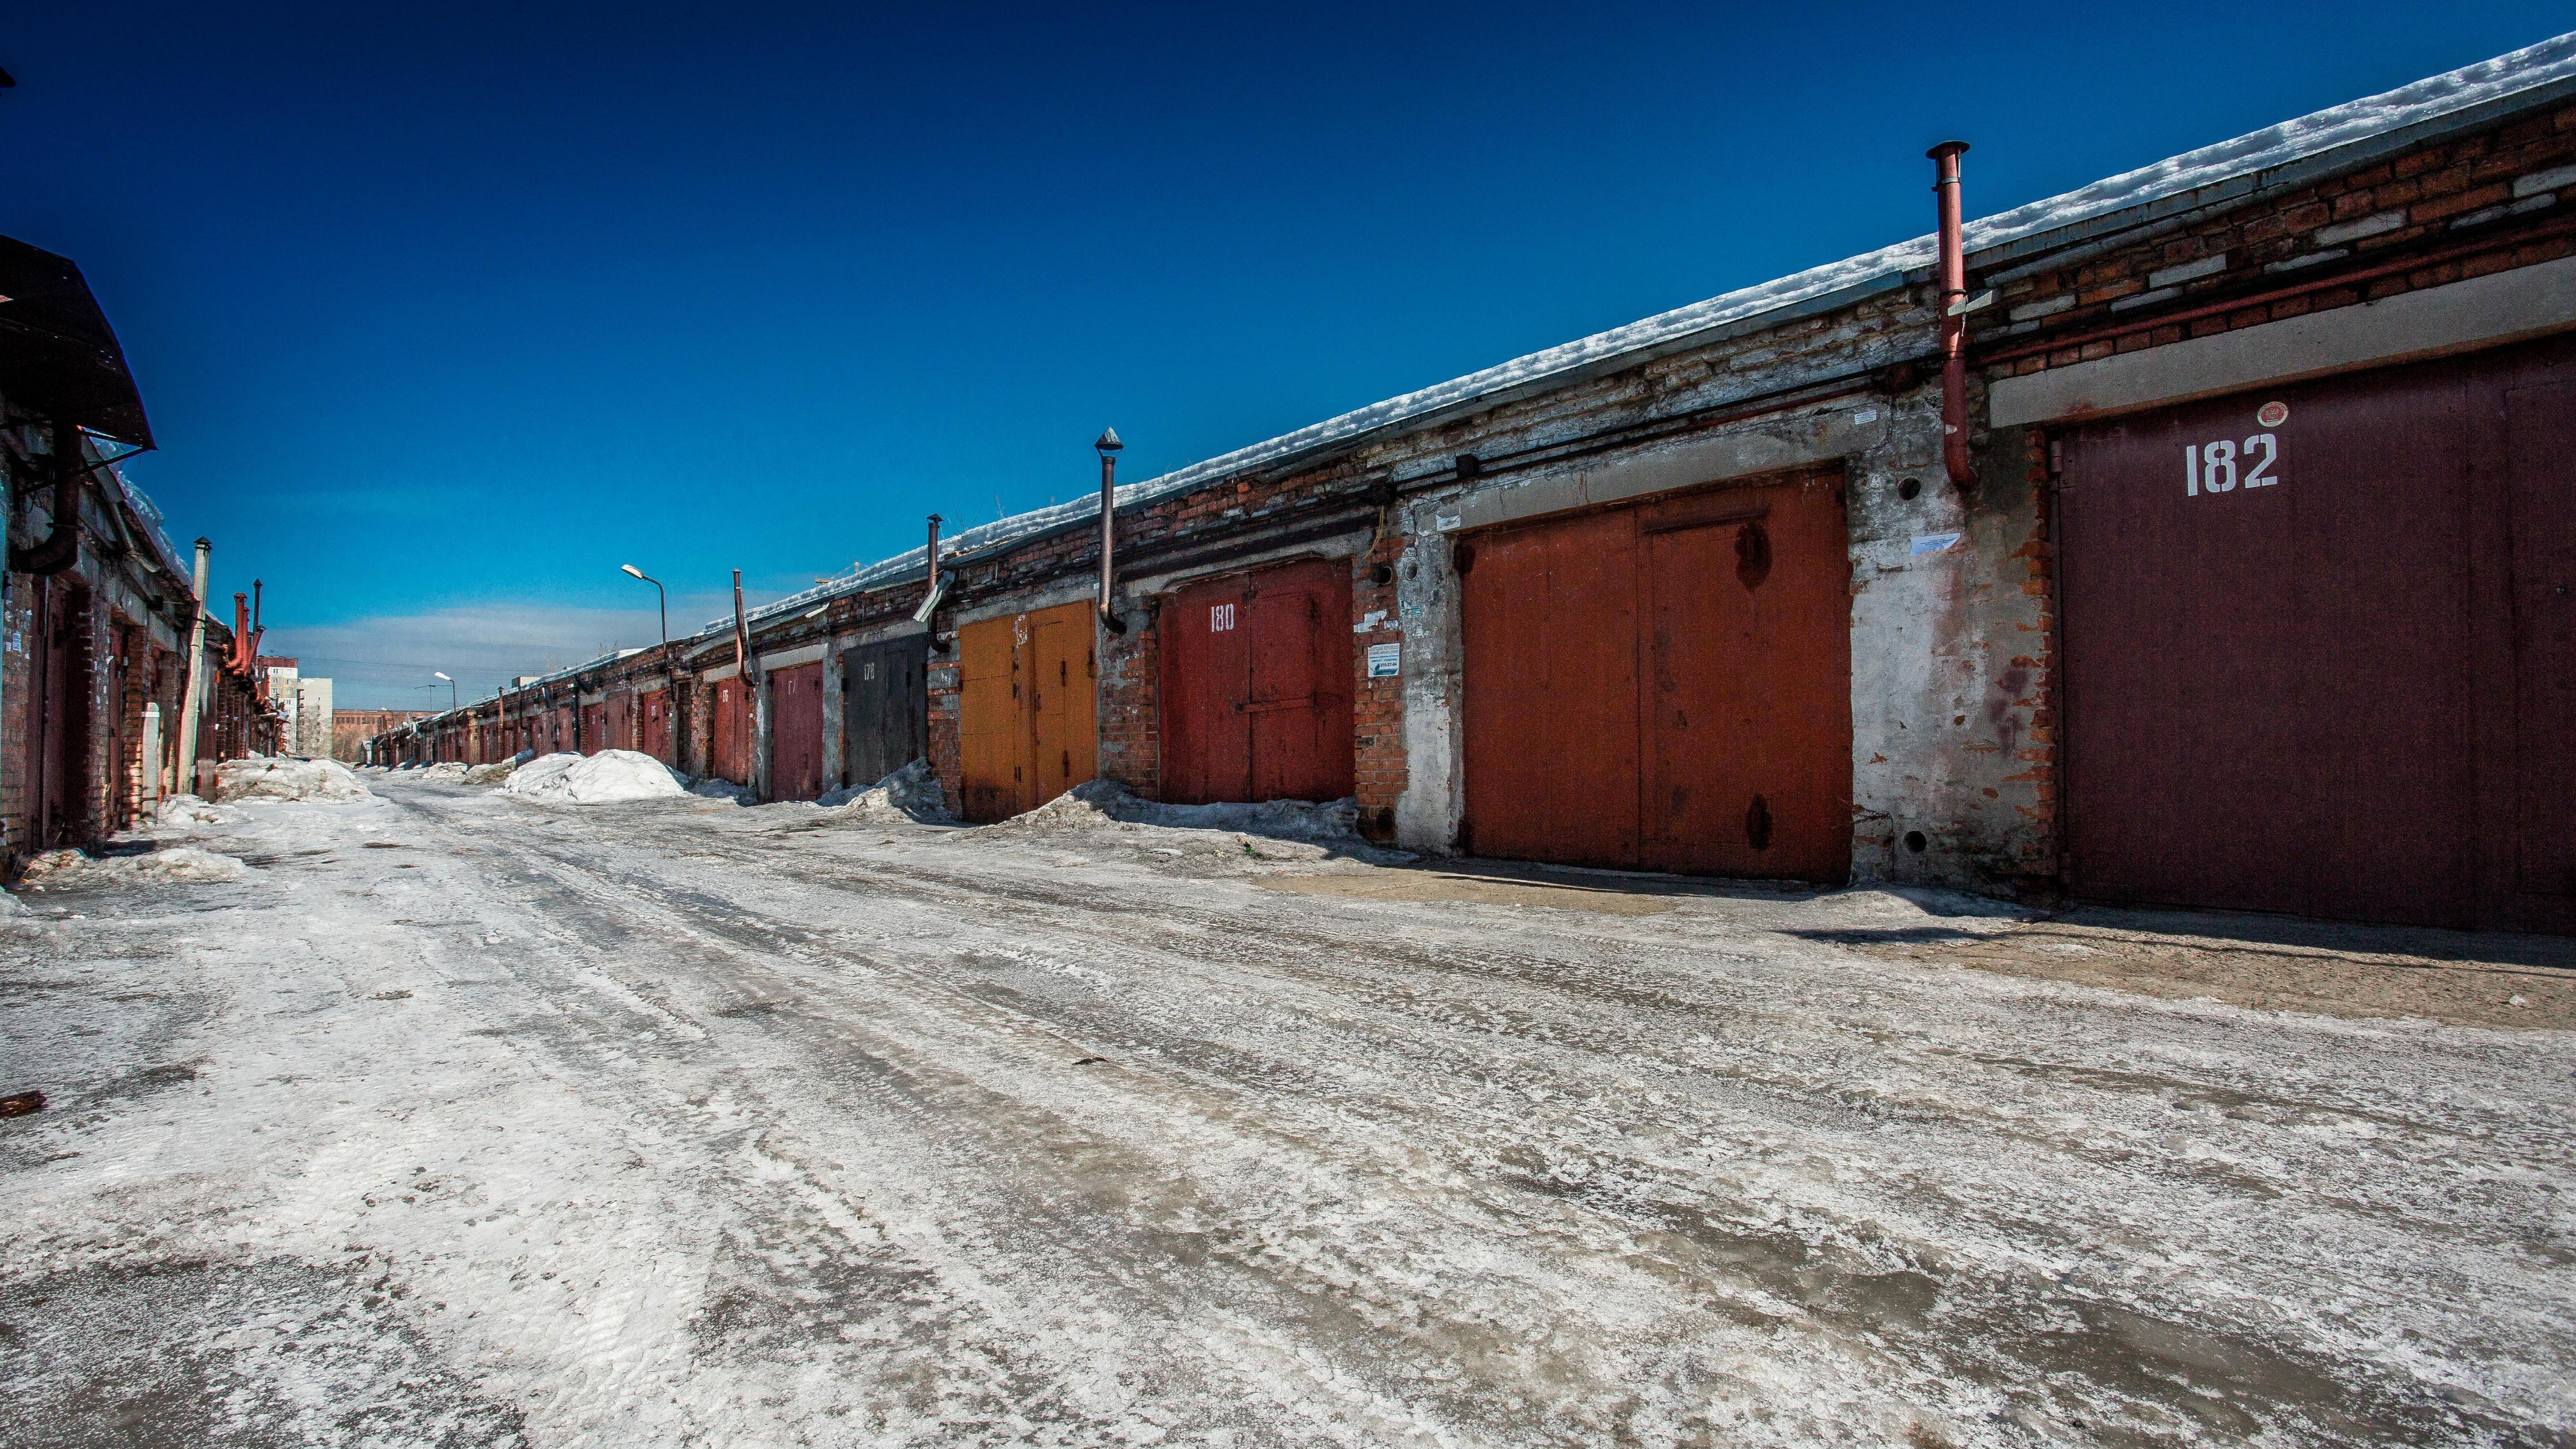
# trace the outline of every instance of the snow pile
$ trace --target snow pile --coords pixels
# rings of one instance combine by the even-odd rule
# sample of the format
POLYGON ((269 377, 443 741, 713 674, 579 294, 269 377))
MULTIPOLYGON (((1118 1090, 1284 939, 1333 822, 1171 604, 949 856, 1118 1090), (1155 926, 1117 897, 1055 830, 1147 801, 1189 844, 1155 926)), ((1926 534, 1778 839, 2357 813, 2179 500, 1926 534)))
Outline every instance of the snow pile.
POLYGON ((462 781, 470 785, 494 785, 504 783, 525 763, 534 756, 530 752, 524 752, 507 760, 476 765, 465 771, 462 781))
POLYGON ((237 880, 247 868, 239 858, 190 847, 181 846, 97 859, 76 850, 58 850, 35 857, 25 868, 24 877, 29 883, 86 884, 119 879, 159 879, 190 882, 211 882, 237 880))
POLYGON ((546 755, 516 769, 505 787, 510 794, 549 803, 599 805, 678 797, 688 794, 682 778, 653 757, 635 751, 611 749, 586 757, 565 753, 546 755))
POLYGON ((1117 781, 1095 780, 1079 785, 1048 803, 989 829, 1056 831, 1098 830, 1125 825, 1230 832, 1333 845, 1366 846, 1357 833, 1355 803, 1348 798, 1322 804, 1294 800, 1196 805, 1173 805, 1141 799, 1117 781))
POLYGON ((468 777, 469 767, 461 762, 450 761, 433 764, 421 770, 419 778, 426 780, 447 780, 464 781, 468 777))
POLYGON ((375 798, 349 768, 335 760, 252 757, 222 763, 218 768, 218 800, 226 803, 249 799, 308 800, 334 802, 360 802, 375 798))
POLYGON ((850 818, 874 821, 908 821, 939 824, 955 823, 947 808, 942 784, 925 759, 916 759, 867 788, 852 787, 827 793, 815 802, 825 808, 842 808, 850 818))
POLYGON ((219 825, 229 823, 230 818, 214 810, 198 796, 183 793, 166 797, 154 809, 152 820, 156 827, 179 828, 197 825, 219 825))

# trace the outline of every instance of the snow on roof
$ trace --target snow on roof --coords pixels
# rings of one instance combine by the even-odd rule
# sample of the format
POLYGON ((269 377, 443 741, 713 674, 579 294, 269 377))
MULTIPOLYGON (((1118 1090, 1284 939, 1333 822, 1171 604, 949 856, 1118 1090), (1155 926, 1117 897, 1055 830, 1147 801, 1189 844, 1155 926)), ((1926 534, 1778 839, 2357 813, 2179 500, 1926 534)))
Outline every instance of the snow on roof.
MULTIPOLYGON (((1963 238, 1971 254, 2056 233, 2420 126, 2559 82, 2576 80, 2576 32, 2496 58, 2328 108, 1966 224, 1963 238)), ((1257 468, 1335 448, 1496 395, 1573 377, 1590 368, 1800 304, 1894 282, 1935 262, 1935 237, 1928 235, 1721 295, 1381 402, 1116 490, 1116 507, 1128 509, 1257 468)), ((969 528, 944 543, 943 556, 966 554, 1099 516, 1096 494, 969 528)), ((922 571, 925 549, 912 549, 747 612, 756 622, 922 571)), ((698 637, 733 627, 727 616, 710 622, 698 637)))

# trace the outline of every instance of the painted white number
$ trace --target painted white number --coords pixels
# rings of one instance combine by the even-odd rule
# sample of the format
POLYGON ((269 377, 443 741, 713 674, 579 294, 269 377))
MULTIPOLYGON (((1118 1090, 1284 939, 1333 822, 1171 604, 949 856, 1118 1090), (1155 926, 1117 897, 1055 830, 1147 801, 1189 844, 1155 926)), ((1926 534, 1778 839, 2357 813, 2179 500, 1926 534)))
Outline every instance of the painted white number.
POLYGON ((2240 477, 2238 466, 2240 454, 2238 443, 2224 439, 2186 446, 2186 495, 2221 494, 2235 490, 2240 484, 2248 490, 2277 484, 2282 480, 2269 474, 2279 455, 2277 441, 2274 434, 2260 433, 2244 439, 2241 455, 2250 466, 2240 477))
POLYGON ((1211 605, 1211 632, 1223 632, 1232 630, 1235 626, 1236 605, 1231 603, 1211 605))

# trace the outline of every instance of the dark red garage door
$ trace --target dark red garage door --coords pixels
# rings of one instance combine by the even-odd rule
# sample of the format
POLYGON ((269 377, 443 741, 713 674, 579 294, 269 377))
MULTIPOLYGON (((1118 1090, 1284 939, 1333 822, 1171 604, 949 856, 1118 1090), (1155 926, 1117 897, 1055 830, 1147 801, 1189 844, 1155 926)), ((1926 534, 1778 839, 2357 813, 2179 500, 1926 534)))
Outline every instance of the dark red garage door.
POLYGON ((1462 586, 1467 847, 1478 854, 1625 868, 1838 882, 1849 875, 1851 840, 1849 574, 1841 474, 1821 470, 1477 533, 1455 544, 1462 586))
POLYGON ((1347 561, 1322 560, 1283 565, 1190 586, 1175 593, 1159 614, 1163 799, 1178 803, 1291 799, 1330 801, 1354 793, 1353 701, 1355 664, 1347 561))
POLYGON ((776 800, 813 800, 823 792, 822 760, 823 726, 822 702, 823 664, 819 661, 771 672, 767 677, 770 691, 771 750, 770 797, 776 800))
POLYGON ((2576 768, 2576 472, 2576 350, 2561 342, 2250 393, 2071 430, 2063 436, 2060 506, 2068 875, 2078 893, 2118 901, 2239 908, 2401 923, 2565 928, 2576 893, 2576 768))

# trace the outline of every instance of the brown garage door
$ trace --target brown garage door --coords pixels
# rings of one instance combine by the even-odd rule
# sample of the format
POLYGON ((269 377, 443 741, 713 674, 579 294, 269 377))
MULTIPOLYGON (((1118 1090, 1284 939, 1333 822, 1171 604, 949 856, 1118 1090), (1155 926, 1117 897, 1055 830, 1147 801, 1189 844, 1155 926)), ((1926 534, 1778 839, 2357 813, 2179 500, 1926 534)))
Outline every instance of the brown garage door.
POLYGON ((960 686, 961 803, 969 820, 999 820, 1035 807, 1092 778, 1096 768, 1096 658, 1092 606, 1079 603, 966 625, 959 632, 960 686))
POLYGON ((1176 593, 1158 613, 1162 799, 1177 803, 1287 799, 1330 801, 1353 794, 1353 637, 1350 625, 1350 565, 1317 559, 1193 585, 1176 593))
POLYGON ((771 762, 769 793, 773 800, 812 800, 823 792, 823 717, 822 702, 823 662, 815 662, 769 672, 771 762))
POLYGON ((1849 570, 1840 472, 1823 469, 1472 535, 1461 541, 1467 847, 1480 854, 1678 872, 1839 882, 1848 876, 1851 840, 1849 570))
POLYGON ((2576 441, 2575 349, 2562 342, 2262 391, 2069 430, 2060 440, 2067 873, 2076 892, 2110 900, 2251 909, 2399 923, 2564 927, 2576 881, 2567 822, 2576 818, 2576 654, 2567 589, 2576 582, 2576 497, 2569 460, 2576 441))

